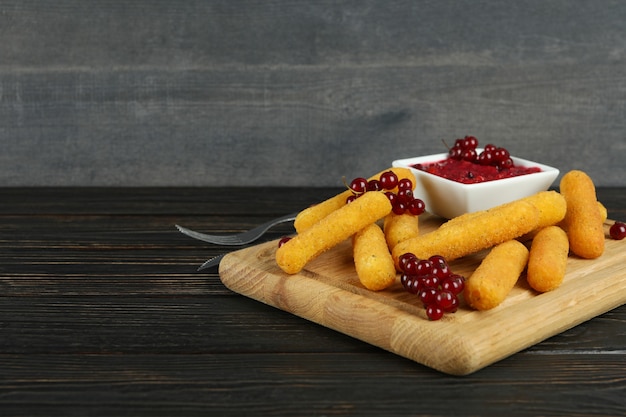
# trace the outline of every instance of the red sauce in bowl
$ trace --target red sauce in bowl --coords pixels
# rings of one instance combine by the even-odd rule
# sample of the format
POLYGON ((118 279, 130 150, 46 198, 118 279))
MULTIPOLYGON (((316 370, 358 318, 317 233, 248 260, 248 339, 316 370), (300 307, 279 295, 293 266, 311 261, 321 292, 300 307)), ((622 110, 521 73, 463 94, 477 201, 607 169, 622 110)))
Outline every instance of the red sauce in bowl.
POLYGON ((514 166, 504 169, 500 169, 495 166, 478 164, 468 161, 449 158, 429 163, 424 163, 413 165, 414 168, 454 181, 466 184, 472 184, 514 177, 538 172, 542 172, 539 167, 514 166))

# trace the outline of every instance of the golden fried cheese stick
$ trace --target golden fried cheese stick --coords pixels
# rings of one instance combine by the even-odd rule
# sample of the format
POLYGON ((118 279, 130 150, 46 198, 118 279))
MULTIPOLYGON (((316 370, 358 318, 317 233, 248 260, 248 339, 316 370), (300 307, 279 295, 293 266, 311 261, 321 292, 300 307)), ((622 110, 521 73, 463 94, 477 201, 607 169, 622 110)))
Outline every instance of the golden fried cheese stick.
POLYGON ((302 270, 308 262, 327 250, 335 246, 365 227, 379 220, 391 212, 392 206, 387 196, 381 192, 366 192, 354 201, 332 212, 309 228, 298 234, 276 250, 276 261, 279 267, 288 274, 295 274, 302 270))
MULTIPOLYGON (((600 211, 601 219, 603 223, 607 220, 608 216, 608 211, 606 207, 599 201, 597 201, 598 210, 600 211)), ((564 229, 565 231, 566 226, 564 221, 562 221, 557 225, 560 227, 564 229)))
MULTIPOLYGON (((347 190, 324 201, 307 208, 298 213, 294 222, 294 228, 299 233, 307 229, 320 220, 336 210, 346 205, 346 199, 352 195, 352 191, 348 189, 347 190)), ((409 178, 415 185, 415 177, 411 170, 407 168, 393 167, 384 170, 373 176, 369 180, 380 178, 381 174, 387 171, 392 171, 397 175, 398 179, 409 178)))
POLYGON ((540 214, 539 221, 537 228, 540 229, 549 226, 555 225, 561 221, 565 216, 567 208, 565 197, 556 191, 552 190, 540 192, 528 197, 523 198, 523 200, 529 202, 539 209, 540 214))
POLYGON ((530 250, 527 271, 527 280, 530 286, 537 291, 542 292, 550 291, 561 285, 565 276, 566 269, 569 250, 569 244, 567 234, 559 226, 550 226, 540 230, 533 239, 530 250))
POLYGON ((546 227, 559 224, 564 218, 567 210, 567 205, 564 195, 552 190, 540 192, 528 197, 523 198, 522 200, 529 202, 539 209, 540 215, 538 225, 534 230, 520 238, 519 241, 524 241, 532 239, 536 234, 539 231, 546 227))
POLYGON ((419 235, 419 220, 418 216, 409 213, 397 214, 392 212, 385 217, 383 227, 384 233, 388 247, 390 250, 400 242, 401 242, 419 235))
POLYGON ((467 281, 464 292, 464 297, 470 306, 478 310, 486 310, 491 309, 501 304, 514 286, 527 264, 529 253, 528 249, 523 244, 516 240, 510 240, 494 247, 484 259, 467 281))
POLYGON ((391 252, 397 268, 400 256, 405 253, 412 253, 422 260, 434 255, 441 255, 448 261, 453 260, 519 237, 536 228, 539 221, 539 210, 529 202, 519 200, 512 203, 508 203, 489 209, 465 221, 456 222, 445 227, 441 227, 432 232, 409 239, 396 245, 391 252))
POLYGON ((353 254, 356 271, 360 281, 367 289, 374 291, 380 291, 390 286, 395 282, 396 274, 395 266, 387 245, 383 231, 376 223, 372 223, 353 235, 352 241, 353 247, 353 254))
POLYGON ((560 183, 560 191, 567 201, 567 211, 563 223, 568 236, 570 249, 575 254, 583 258, 592 259, 599 257, 604 252, 605 238, 602 215, 599 209, 594 185, 592 180, 585 172, 578 170, 571 170, 563 176, 560 183))
MULTIPOLYGON (((516 201, 525 201, 534 205, 539 211, 539 220, 536 229, 538 230, 548 226, 554 225, 560 222, 565 216, 567 208, 565 198, 558 192, 552 190, 550 191, 543 191, 510 203, 504 203, 508 204, 516 203, 516 201)), ((483 213, 479 212, 467 213, 447 221, 441 227, 446 227, 457 222, 469 220, 483 213)), ((531 238, 532 236, 528 235, 524 238, 531 238)))

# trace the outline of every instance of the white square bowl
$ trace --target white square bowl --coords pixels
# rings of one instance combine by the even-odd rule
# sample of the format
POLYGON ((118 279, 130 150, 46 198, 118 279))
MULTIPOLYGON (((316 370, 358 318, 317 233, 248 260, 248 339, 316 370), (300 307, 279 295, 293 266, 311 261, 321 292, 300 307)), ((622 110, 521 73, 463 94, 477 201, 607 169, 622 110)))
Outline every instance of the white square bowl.
POLYGON ((427 212, 450 219, 466 213, 484 210, 547 190, 559 174, 559 170, 553 167, 515 157, 512 158, 516 166, 539 167, 542 171, 509 178, 471 184, 465 184, 451 180, 414 168, 413 165, 436 162, 448 158, 448 153, 430 155, 396 160, 392 162, 392 166, 410 168, 416 177, 416 181, 414 193, 415 197, 424 200, 427 212))

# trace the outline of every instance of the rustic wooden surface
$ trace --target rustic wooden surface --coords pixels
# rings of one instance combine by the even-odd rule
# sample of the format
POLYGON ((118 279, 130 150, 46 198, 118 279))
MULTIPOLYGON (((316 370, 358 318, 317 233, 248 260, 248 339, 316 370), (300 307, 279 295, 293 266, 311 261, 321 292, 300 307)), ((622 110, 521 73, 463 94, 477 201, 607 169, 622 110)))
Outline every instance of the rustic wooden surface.
MULTIPOLYGON (((100 188, 0 188, 0 412, 1 416, 70 415, 116 416, 125 415, 263 415, 280 416, 303 415, 479 415, 483 416, 520 415, 624 415, 626 411, 626 308, 622 306, 467 377, 452 377, 230 291, 222 285, 215 269, 197 273, 197 265, 227 248, 197 242, 175 231, 174 223, 209 232, 240 231, 281 214, 294 211, 334 194, 338 189, 100 188)), ((598 190, 611 218, 626 220, 626 187, 598 190)), ((266 235, 269 240, 293 231, 290 225, 279 226, 266 235)))
POLYGON ((341 186, 339 179, 386 168, 393 159, 442 152, 441 137, 449 140, 467 134, 507 147, 516 155, 567 170, 584 167, 599 185, 624 186, 626 91, 626 2, 607 0, 506 0, 447 1, 367 0, 354 2, 329 0, 188 0, 182 1, 0 0, 0 186, 116 185, 120 186, 197 185, 341 186))

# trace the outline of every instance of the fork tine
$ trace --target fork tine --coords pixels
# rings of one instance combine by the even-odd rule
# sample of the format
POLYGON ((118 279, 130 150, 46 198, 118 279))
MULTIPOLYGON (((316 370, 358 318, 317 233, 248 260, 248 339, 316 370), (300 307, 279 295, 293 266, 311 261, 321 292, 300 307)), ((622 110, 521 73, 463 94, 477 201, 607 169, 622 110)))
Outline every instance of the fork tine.
POLYGON ((298 213, 292 213, 287 215, 271 220, 245 232, 227 235, 213 235, 196 232, 181 226, 175 225, 178 230, 182 233, 193 238, 209 243, 231 246, 243 245, 254 241, 261 237, 269 228, 281 223, 294 220, 297 214, 298 213))

